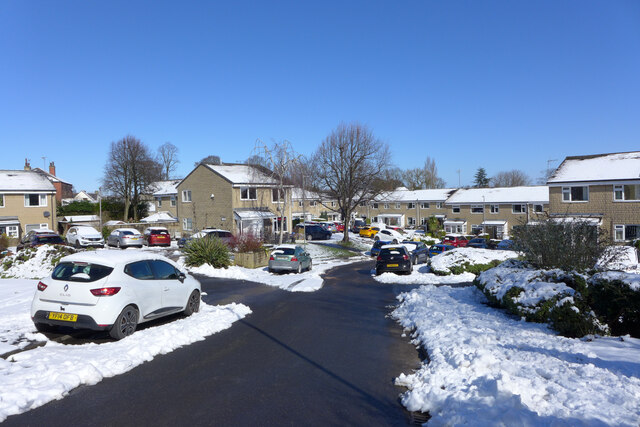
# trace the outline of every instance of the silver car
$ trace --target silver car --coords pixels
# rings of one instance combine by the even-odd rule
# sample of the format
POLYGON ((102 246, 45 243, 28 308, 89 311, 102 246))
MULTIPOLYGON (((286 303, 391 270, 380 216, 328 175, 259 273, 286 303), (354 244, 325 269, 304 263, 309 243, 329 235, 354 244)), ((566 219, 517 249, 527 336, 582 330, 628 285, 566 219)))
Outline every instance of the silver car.
POLYGON ((268 272, 289 271, 293 271, 300 273, 304 270, 312 270, 312 260, 310 256, 301 246, 293 245, 279 245, 271 253, 268 265, 268 272))
POLYGON ((107 237, 107 246, 114 246, 120 248, 133 247, 137 247, 141 248, 143 245, 144 239, 142 234, 138 230, 131 228, 120 228, 115 230, 107 237))

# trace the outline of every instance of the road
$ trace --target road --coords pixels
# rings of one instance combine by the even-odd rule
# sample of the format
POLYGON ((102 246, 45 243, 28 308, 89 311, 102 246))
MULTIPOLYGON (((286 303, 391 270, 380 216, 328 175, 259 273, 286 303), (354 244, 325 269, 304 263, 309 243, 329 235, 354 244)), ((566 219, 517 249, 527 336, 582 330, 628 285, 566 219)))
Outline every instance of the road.
POLYGON ((409 416, 397 400, 403 389, 393 386, 393 379, 402 372, 409 372, 420 365, 418 353, 394 321, 386 317, 398 293, 410 287, 378 284, 370 276, 371 261, 334 268, 325 277, 325 287, 314 293, 291 293, 256 283, 199 277, 207 295, 202 297, 208 304, 244 303, 254 312, 231 327, 202 341, 159 357, 123 375, 106 379, 95 385, 79 387, 63 399, 6 420, 5 425, 42 425, 55 426, 116 425, 329 425, 408 425, 409 416))

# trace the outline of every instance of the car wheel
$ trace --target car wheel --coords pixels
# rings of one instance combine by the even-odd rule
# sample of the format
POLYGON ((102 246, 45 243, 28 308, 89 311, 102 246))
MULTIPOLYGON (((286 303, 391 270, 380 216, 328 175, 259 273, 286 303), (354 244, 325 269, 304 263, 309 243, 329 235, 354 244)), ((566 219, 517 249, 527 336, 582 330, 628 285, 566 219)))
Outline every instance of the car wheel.
POLYGON ((115 340, 119 340, 131 335, 135 332, 137 326, 138 316, 138 310, 133 306, 129 305, 123 309, 123 310, 118 316, 115 322, 109 331, 109 335, 115 340))
POLYGON ((398 240, 397 239, 393 239, 393 244, 397 244, 398 242, 398 240))
POLYGON ((416 256, 412 258, 412 264, 415 265, 417 264, 418 260, 417 261, 417 256, 416 256))
POLYGON ((297 272, 299 274, 301 274, 302 270, 302 266, 300 262, 298 263, 297 272))
POLYGON ((307 241, 312 241, 313 239, 312 234, 311 236, 310 234, 306 236, 307 241))
POLYGON ((310 260, 309 262, 308 271, 311 271, 312 269, 312 261, 310 260))
POLYGON ((374 239, 375 241, 379 241, 380 240, 379 236, 375 236, 374 239))
POLYGON ((80 248, 80 245, 78 240, 76 240, 74 244, 75 248, 78 249, 80 248))
POLYGON ((121 240, 116 240, 116 248, 121 248, 120 241, 121 240))
POLYGON ((268 268, 268 272, 270 273, 274 273, 274 270, 270 268, 268 268))
POLYGON ((378 268, 376 270, 376 276, 380 276, 378 275, 382 274, 382 270, 378 268))
POLYGON ((184 313, 185 316, 190 316, 194 313, 198 312, 199 311, 200 301, 200 295, 199 291, 195 290, 190 294, 190 295, 188 299, 184 313))
POLYGON ((34 323, 35 327, 38 332, 43 333, 53 332, 58 328, 55 326, 43 323, 34 323))

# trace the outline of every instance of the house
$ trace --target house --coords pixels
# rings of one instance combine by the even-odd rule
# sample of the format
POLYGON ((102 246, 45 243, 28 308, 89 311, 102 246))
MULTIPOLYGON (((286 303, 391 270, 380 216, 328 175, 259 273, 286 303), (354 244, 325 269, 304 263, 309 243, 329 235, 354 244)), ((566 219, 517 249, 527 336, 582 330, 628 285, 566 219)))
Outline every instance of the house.
POLYGON ((151 184, 148 189, 153 198, 152 202, 149 207, 150 207, 149 212, 167 212, 173 217, 177 217, 177 199, 178 191, 177 187, 181 180, 177 179, 173 180, 158 181, 151 184))
POLYGON ((305 221, 309 221, 313 218, 325 217, 331 221, 341 221, 341 215, 338 210, 339 209, 337 201, 331 199, 318 193, 300 188, 292 188, 292 219, 301 219, 305 221))
POLYGON ((69 228, 76 226, 89 226, 100 230, 100 216, 96 215, 67 215, 62 217, 59 221, 60 225, 59 230, 62 234, 66 234, 69 228))
POLYGON ((514 226, 523 225, 533 220, 537 220, 549 210, 549 188, 545 186, 519 186, 513 187, 478 188, 457 189, 446 201, 445 206, 447 211, 446 218, 443 223, 445 232, 450 233, 472 234, 487 233, 492 239, 507 239, 514 226))
POLYGON ((0 233, 4 233, 11 237, 16 238, 33 229, 48 229, 55 230, 57 225, 56 212, 56 189, 53 184, 45 175, 29 170, 0 170, 0 233))
POLYGON ((177 214, 184 234, 191 234, 205 228, 217 228, 229 230, 237 234, 252 233, 267 236, 279 230, 281 223, 286 231, 291 230, 291 186, 284 186, 284 191, 278 191, 278 183, 271 172, 258 166, 242 164, 200 164, 177 185, 177 214))
POLYGON ((558 218, 587 220, 600 227, 616 242, 630 242, 640 238, 640 151, 566 157, 547 182, 549 189, 550 215, 558 218))
MULTIPOLYGON (((73 197, 73 185, 61 179, 56 176, 56 168, 54 162, 50 162, 49 168, 48 172, 43 170, 39 168, 34 168, 33 171, 37 172, 43 175, 54 185, 56 192, 56 199, 57 203, 62 203, 62 199, 67 199, 73 197)), ((31 167, 27 158, 25 162, 24 170, 31 170, 31 167)))
POLYGON ((443 204, 456 189, 429 189, 411 190, 401 187, 392 192, 381 194, 373 201, 359 207, 358 216, 370 217, 372 222, 377 222, 392 226, 405 227, 412 227, 420 225, 426 225, 430 217, 438 218, 442 223, 445 219, 447 211, 443 204))

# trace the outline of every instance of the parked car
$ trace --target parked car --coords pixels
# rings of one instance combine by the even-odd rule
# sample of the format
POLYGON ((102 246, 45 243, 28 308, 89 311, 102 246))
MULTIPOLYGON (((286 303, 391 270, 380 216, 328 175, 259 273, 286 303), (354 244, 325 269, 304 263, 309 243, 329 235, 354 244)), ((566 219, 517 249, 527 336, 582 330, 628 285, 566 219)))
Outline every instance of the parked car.
POLYGON ((335 224, 336 223, 327 221, 328 222, 323 222, 321 223, 327 230, 333 232, 331 233, 337 232, 337 229, 335 224))
POLYGON ((169 232, 166 227, 149 227, 144 230, 143 236, 144 240, 144 244, 150 246, 171 246, 171 237, 169 232))
POLYGON ((380 252, 381 247, 389 244, 390 243, 385 241, 379 240, 375 240, 377 241, 374 241, 373 245, 370 251, 371 256, 378 256, 380 252))
POLYGON ((191 241, 196 238, 209 237, 218 237, 230 247, 233 245, 233 241, 234 239, 233 235, 230 231, 219 229, 212 229, 206 228, 192 235, 192 236, 180 238, 178 241, 178 245, 181 249, 183 247, 191 241))
POLYGON ((31 306, 31 318, 39 332, 48 332, 60 325, 76 329, 107 330, 112 338, 118 340, 134 333, 138 324, 167 315, 182 312, 187 316, 199 310, 201 287, 198 281, 183 271, 172 261, 164 257, 139 251, 123 253, 112 251, 93 251, 74 254, 61 259, 50 276, 39 282, 31 306))
POLYGON ((298 232, 303 233, 308 241, 315 240, 326 240, 331 238, 332 233, 320 225, 316 225, 298 224, 298 232))
POLYGON ((104 247, 105 242, 102 234, 92 227, 88 226, 73 226, 67 231, 66 238, 68 244, 77 247, 75 248, 84 247, 104 247))
POLYGON ((19 250, 29 247, 35 247, 46 244, 55 245, 65 245, 64 240, 57 233, 48 231, 49 232, 43 232, 30 232, 25 235, 20 241, 17 245, 16 249, 19 250))
POLYGON ((492 241, 481 237, 477 237, 472 239, 468 241, 467 247, 479 248, 486 249, 494 249, 497 245, 492 241))
POLYGON ((408 249, 402 245, 385 245, 380 249, 380 253, 377 257, 376 262, 376 275, 380 275, 384 272, 392 272, 410 274, 413 267, 408 249))
POLYGON ((405 240, 405 236, 399 232, 395 230, 389 229, 382 229, 375 235, 374 240, 381 240, 391 242, 395 244, 405 240))
POLYGON ((411 258, 413 264, 426 263, 429 258, 429 250, 426 245, 422 242, 405 240, 402 243, 409 251, 411 258))
POLYGON ((354 233, 359 233, 360 229, 366 226, 366 222, 364 220, 358 219, 354 219, 356 220, 353 220, 350 231, 351 231, 354 233))
POLYGON ((501 250, 514 250, 514 241, 509 239, 506 239, 501 241, 496 245, 496 249, 501 250))
POLYGON ((344 224, 339 222, 334 222, 337 232, 344 232, 345 228, 345 226, 344 224))
POLYGON ((454 234, 450 234, 445 236, 442 243, 456 247, 464 247, 468 244, 468 240, 463 236, 454 234))
POLYGON ((271 252, 268 264, 268 272, 289 271, 293 271, 300 273, 304 270, 312 270, 312 261, 311 257, 301 246, 293 245, 279 245, 271 252))
POLYGON ((367 226, 362 228, 361 228, 359 232, 359 236, 362 237, 372 238, 380 231, 380 227, 371 226, 367 226))
POLYGON ((112 231, 112 232, 107 238, 107 246, 114 246, 118 248, 137 247, 141 248, 143 245, 144 239, 142 235, 138 230, 131 228, 120 228, 112 231))
POLYGON ((443 244, 433 244, 429 249, 429 257, 432 257, 440 254, 445 252, 446 251, 450 250, 455 249, 455 247, 451 245, 443 244))

